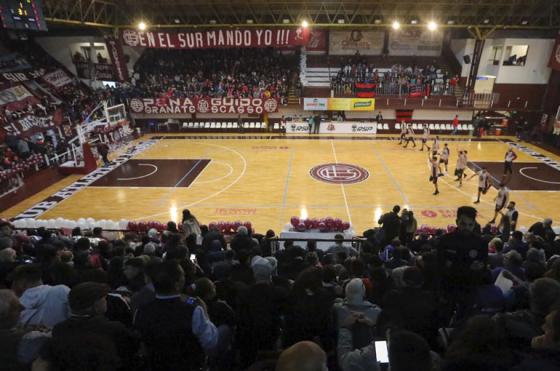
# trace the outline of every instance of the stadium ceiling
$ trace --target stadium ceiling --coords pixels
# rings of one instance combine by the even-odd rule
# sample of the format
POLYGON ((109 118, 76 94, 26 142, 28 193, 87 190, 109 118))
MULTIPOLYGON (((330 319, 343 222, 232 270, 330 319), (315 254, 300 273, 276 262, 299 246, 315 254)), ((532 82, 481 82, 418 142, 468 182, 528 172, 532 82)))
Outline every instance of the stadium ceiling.
POLYGON ((174 27, 197 26, 213 27, 236 26, 279 26, 298 25, 305 19, 312 25, 323 27, 358 27, 362 28, 390 26, 394 20, 398 20, 403 26, 424 24, 432 20, 438 22, 442 27, 457 28, 474 27, 484 29, 508 28, 531 29, 560 29, 560 0, 358 0, 340 1, 326 0, 320 1, 268 0, 44 0, 44 12, 48 22, 52 25, 61 24, 71 24, 98 27, 132 27, 142 20, 152 27, 174 27))

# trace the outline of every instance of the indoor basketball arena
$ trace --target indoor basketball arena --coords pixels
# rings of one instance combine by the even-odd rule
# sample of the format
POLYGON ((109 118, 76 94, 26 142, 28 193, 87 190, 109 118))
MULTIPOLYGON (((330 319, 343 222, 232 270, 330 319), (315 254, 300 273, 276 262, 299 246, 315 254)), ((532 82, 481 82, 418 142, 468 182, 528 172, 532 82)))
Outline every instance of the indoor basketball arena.
POLYGON ((560 0, 385 0, 365 1, 0 0, 0 370, 281 371, 489 371, 560 370, 560 0))

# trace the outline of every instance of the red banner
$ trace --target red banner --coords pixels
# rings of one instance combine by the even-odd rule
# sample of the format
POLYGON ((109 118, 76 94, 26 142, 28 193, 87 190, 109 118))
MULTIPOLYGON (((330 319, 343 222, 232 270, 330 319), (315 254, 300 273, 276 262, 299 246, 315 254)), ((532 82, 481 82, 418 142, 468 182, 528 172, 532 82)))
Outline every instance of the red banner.
POLYGON ((26 107, 28 103, 35 104, 38 102, 38 99, 32 94, 23 86, 17 85, 0 91, 0 107, 6 106, 7 110, 13 111, 20 110, 26 107))
MULTIPOLYGON (((40 117, 33 115, 27 115, 23 117, 13 121, 9 124, 5 124, 2 128, 7 135, 9 134, 14 135, 20 137, 28 137, 38 132, 43 132, 50 128, 57 126, 60 123, 57 123, 53 116, 45 117, 40 117)), ((60 115, 60 113, 55 112, 55 115, 60 115)))
POLYGON ((129 104, 130 110, 134 113, 157 114, 182 114, 205 113, 256 114, 261 114, 265 112, 277 112, 278 108, 278 103, 276 99, 272 98, 192 98, 143 98, 135 98, 130 100, 129 104))
POLYGON ((558 35, 554 46, 552 52, 549 62, 549 67, 555 70, 556 70, 560 71, 560 35, 558 35))
POLYGON ((324 53, 328 51, 328 30, 318 30, 314 29, 309 32, 309 39, 306 45, 306 50, 309 52, 318 54, 320 53, 324 53))
POLYGON ((43 76, 43 80, 56 88, 58 88, 66 85, 72 83, 72 78, 69 77, 66 73, 66 72, 61 69, 58 69, 53 72, 45 75, 43 76))
POLYGON ((162 48, 167 49, 201 49, 224 48, 254 48, 273 47, 277 48, 306 45, 309 34, 308 30, 303 28, 293 29, 257 29, 222 29, 178 32, 156 31, 152 31, 142 32, 134 30, 123 30, 121 34, 123 44, 134 47, 162 48))
POLYGON ((116 79, 121 82, 128 81, 129 75, 123 52, 121 43, 114 37, 108 35, 105 39, 107 48, 111 61, 116 79))

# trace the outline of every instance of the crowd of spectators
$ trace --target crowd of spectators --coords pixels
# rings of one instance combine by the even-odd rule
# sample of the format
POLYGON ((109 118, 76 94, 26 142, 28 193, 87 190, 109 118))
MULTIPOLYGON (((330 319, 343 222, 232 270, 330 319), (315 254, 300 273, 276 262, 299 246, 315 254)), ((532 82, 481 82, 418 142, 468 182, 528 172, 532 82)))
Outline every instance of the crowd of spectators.
POLYGON ((366 61, 351 59, 340 68, 336 76, 332 77, 331 88, 337 95, 350 95, 355 94, 356 90, 355 83, 368 83, 375 84, 375 93, 378 95, 408 95, 414 93, 419 93, 423 96, 438 95, 454 95, 458 80, 458 76, 450 76, 446 70, 441 70, 435 63, 424 66, 413 65, 405 66, 398 64, 393 65, 390 69, 385 69, 381 70, 366 61))
POLYGON ((234 236, 224 236, 217 230, 203 225, 186 209, 180 226, 170 221, 162 234, 150 229, 144 236, 129 232, 120 238, 97 228, 90 231, 74 229, 71 237, 43 229, 15 232, 7 221, 0 225, 0 335, 4 350, 0 356, 4 368, 33 364, 35 370, 333 370, 385 370, 376 341, 386 340, 391 371, 428 370, 556 370, 560 369, 560 245, 549 221, 535 223, 525 235, 519 231, 501 239, 476 223, 476 209, 462 206, 457 213, 457 227, 453 232, 409 236, 409 226, 414 220, 414 214, 396 207, 379 220, 380 227, 366 231, 359 250, 339 238, 329 250, 318 249, 315 240, 302 247, 286 240, 281 248, 272 230, 261 236, 241 225, 234 236))
POLYGON ((131 79, 130 94, 150 98, 162 96, 185 97, 207 96, 212 97, 252 97, 257 98, 274 97, 285 103, 287 99, 289 86, 298 75, 298 55, 294 51, 287 54, 282 51, 271 49, 216 49, 218 50, 186 51, 146 50, 135 65, 134 73, 131 79))

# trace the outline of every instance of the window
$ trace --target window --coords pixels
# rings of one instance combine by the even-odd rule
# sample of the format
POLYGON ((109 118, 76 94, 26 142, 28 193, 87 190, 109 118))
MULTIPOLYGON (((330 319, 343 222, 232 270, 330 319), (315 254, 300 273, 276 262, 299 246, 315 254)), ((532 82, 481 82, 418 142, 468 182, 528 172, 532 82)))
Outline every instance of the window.
POLYGON ((505 53, 503 63, 504 66, 525 66, 527 58, 529 45, 514 45, 512 46, 507 46, 505 49, 505 53))
POLYGON ((490 59, 488 60, 488 64, 499 65, 500 62, 502 57, 503 51, 503 47, 501 46, 496 46, 492 48, 490 59))

